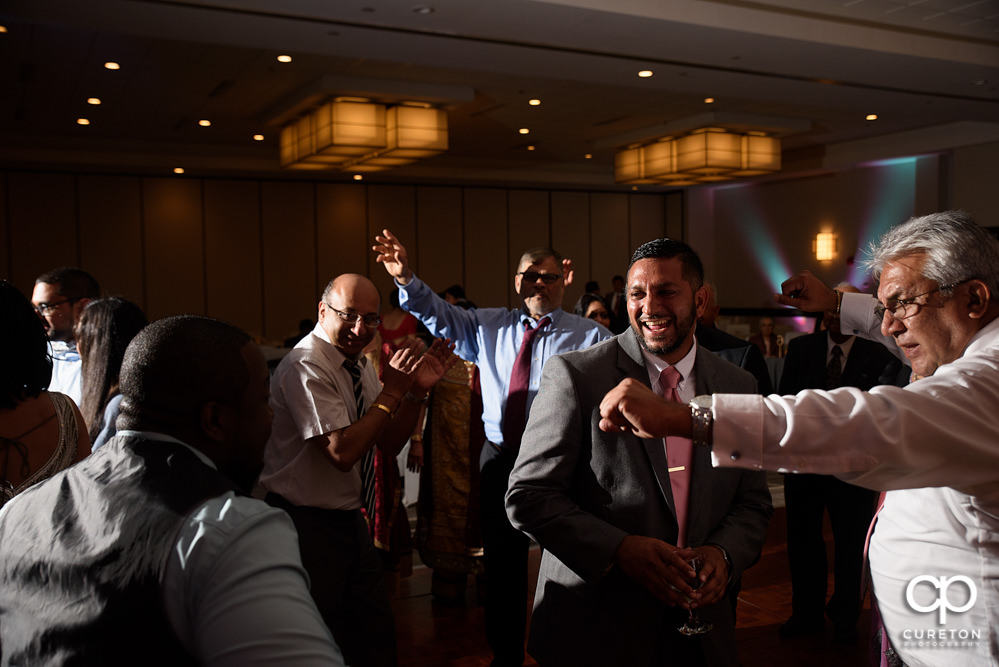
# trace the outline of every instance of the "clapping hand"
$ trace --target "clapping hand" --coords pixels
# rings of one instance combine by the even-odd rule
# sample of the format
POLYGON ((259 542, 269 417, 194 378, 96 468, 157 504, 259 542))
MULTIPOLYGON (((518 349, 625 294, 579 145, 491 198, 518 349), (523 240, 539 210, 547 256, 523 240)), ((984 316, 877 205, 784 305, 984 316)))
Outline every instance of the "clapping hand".
POLYGON ((414 377, 414 387, 422 391, 426 391, 433 387, 453 365, 457 362, 458 358, 454 353, 454 343, 449 339, 443 339, 437 338, 423 355, 420 360, 420 364, 416 369, 414 377))

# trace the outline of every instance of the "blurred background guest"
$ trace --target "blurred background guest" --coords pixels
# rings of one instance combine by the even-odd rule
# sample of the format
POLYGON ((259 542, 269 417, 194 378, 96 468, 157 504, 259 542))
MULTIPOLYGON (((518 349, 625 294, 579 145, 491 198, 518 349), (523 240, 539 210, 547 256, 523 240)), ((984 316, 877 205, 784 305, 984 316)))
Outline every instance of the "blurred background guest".
POLYGON ((584 293, 579 299, 574 310, 574 314, 594 321, 606 328, 611 330, 611 320, 607 306, 603 298, 596 294, 590 293, 584 293))
POLYGON ((759 323, 759 332, 750 337, 749 341, 757 346, 765 358, 778 358, 783 356, 783 342, 780 336, 774 334, 774 320, 770 317, 763 317, 759 323))
POLYGON ((84 310, 76 326, 75 337, 82 364, 82 392, 81 411, 88 427, 89 436, 95 450, 116 434, 115 422, 119 413, 121 398, 119 391, 119 374, 126 349, 129 343, 148 323, 143 311, 135 304, 120 297, 110 297, 90 301, 84 310))
POLYGON ((51 380, 52 366, 45 327, 26 297, 7 281, 0 281, 0 319, 5 324, 0 329, 0 422, 0 505, 27 488, 85 457, 91 450, 84 420, 74 402, 63 394, 45 391, 51 380))

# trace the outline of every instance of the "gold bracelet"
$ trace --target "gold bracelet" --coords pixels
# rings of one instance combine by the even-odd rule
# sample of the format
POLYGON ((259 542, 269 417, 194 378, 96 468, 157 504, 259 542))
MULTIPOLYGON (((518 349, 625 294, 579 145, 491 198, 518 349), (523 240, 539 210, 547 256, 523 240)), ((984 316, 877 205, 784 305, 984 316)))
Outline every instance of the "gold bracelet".
POLYGON ((371 408, 376 408, 381 410, 385 412, 390 418, 393 416, 393 411, 387 406, 381 403, 376 402, 372 404, 371 408))
POLYGON ((423 441, 422 435, 412 435, 410 439, 413 442, 417 442, 422 443, 423 441))

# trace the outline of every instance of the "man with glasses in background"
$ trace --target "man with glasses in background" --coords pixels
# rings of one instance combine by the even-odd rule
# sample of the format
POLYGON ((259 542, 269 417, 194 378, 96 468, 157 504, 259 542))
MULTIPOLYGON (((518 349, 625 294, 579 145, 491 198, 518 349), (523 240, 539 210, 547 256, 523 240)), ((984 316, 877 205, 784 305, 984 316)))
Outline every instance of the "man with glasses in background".
POLYGON ((390 231, 384 229, 373 249, 400 290, 400 306, 418 318, 432 333, 454 339, 458 356, 479 366, 481 378, 484 426, 487 439, 480 458, 480 507, 483 536, 486 587, 485 618, 487 639, 494 655, 493 666, 521 666, 524 660, 528 584, 527 559, 530 538, 513 528, 505 512, 504 498, 529 411, 540 382, 542 368, 551 356, 583 348, 610 337, 612 332, 592 321, 564 312, 561 307, 569 264, 552 248, 534 248, 522 254, 513 283, 522 301, 520 309, 480 308, 467 310, 447 303, 415 276, 409 265, 406 249, 390 231))
POLYGON ((271 381, 271 403, 274 413, 273 429, 264 453, 264 467, 260 477, 268 503, 289 513, 297 529, 303 564, 311 579, 311 593, 322 616, 351 667, 390 666, 397 664, 394 621, 382 574, 382 566, 367 529, 364 513, 373 521, 374 499, 374 446, 391 456, 397 455, 413 431, 419 410, 429 391, 455 360, 450 343, 438 340, 421 357, 417 340, 397 350, 383 370, 382 382, 362 352, 374 336, 379 322, 380 296, 374 284, 362 275, 343 274, 329 282, 318 305, 318 325, 279 362, 271 381))
POLYGON ((999 242, 964 213, 952 211, 914 218, 888 231, 872 249, 869 264, 879 282, 877 297, 834 291, 806 271, 783 282, 779 303, 807 310, 838 313, 842 330, 883 342, 892 351, 907 358, 916 380, 904 388, 885 385, 864 392, 848 386, 830 391, 805 390, 793 396, 698 396, 687 406, 667 403, 636 384, 619 384, 601 402, 601 430, 626 430, 652 435, 692 436, 695 443, 711 446, 715 466, 832 474, 852 484, 887 491, 871 537, 869 555, 874 595, 883 625, 881 663, 947 667, 958 664, 981 667, 999 663, 999 409, 999 242))
POLYGON ((81 360, 76 347, 74 329, 88 303, 100 296, 100 289, 96 280, 86 272, 72 267, 63 267, 44 273, 36 279, 31 299, 33 305, 42 321, 49 339, 53 363, 52 378, 48 389, 68 395, 80 406, 82 396, 81 385, 81 360))

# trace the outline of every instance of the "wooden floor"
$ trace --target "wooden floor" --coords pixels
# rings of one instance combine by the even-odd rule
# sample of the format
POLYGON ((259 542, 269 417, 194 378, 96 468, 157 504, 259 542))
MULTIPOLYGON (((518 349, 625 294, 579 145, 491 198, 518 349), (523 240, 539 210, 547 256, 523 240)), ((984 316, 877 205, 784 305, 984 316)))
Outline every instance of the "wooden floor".
MULTIPOLYGON (((789 617, 791 595, 786 554, 784 509, 778 508, 770 525, 761 561, 744 575, 743 589, 739 598, 737 633, 742 667, 836 667, 865 664, 870 633, 870 614, 866 604, 858 626, 861 638, 856 646, 844 647, 832 641, 832 624, 827 622, 826 635, 795 639, 783 639, 778 636, 778 627, 789 617)), ((466 590, 464 603, 440 604, 430 594, 431 570, 417 563, 412 575, 391 587, 398 631, 400 667, 484 667, 490 664, 491 654, 485 641, 482 606, 478 604, 473 580, 466 590)), ((536 548, 531 551, 531 599, 541 554, 536 548)), ((525 665, 536 665, 529 657, 525 665)))

